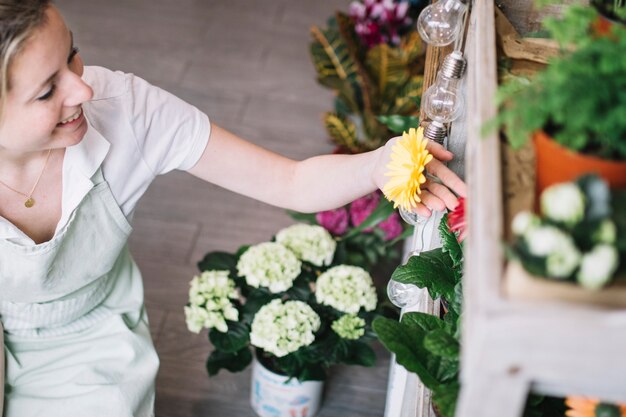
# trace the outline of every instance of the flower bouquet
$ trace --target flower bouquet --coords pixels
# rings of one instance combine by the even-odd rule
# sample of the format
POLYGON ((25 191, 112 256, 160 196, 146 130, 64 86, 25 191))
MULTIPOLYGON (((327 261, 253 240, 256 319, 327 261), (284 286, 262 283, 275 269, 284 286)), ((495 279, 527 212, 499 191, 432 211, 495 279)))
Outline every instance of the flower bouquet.
POLYGON ((413 229, 407 226, 400 218, 399 214, 393 208, 393 203, 382 197, 381 191, 375 191, 340 208, 311 214, 288 212, 295 220, 323 227, 333 236, 337 243, 337 247, 335 255, 335 263, 344 263, 360 266, 369 270, 382 263, 390 265, 397 264, 400 259, 400 253, 397 243, 411 235, 413 229))
POLYGON ((211 252, 198 265, 202 272, 191 281, 188 305, 184 308, 189 331, 197 333, 206 328, 214 350, 209 357, 206 364, 209 375, 215 375, 223 368, 235 373, 247 367, 253 359, 251 347, 255 349, 258 361, 266 368, 278 374, 301 381, 324 380, 328 367, 338 363, 374 366, 375 354, 367 342, 374 339, 370 323, 377 314, 377 294, 369 273, 360 267, 335 263, 337 242, 323 227, 313 225, 296 224, 278 232, 274 241, 243 247, 236 253, 211 252))
POLYGON ((624 192, 609 189, 605 182, 596 176, 590 175, 579 178, 576 182, 557 184, 546 189, 542 194, 540 200, 541 216, 528 212, 520 212, 513 220, 512 229, 516 238, 510 249, 510 254, 531 275, 553 280, 574 282, 588 290, 598 290, 626 274, 626 196, 624 192))

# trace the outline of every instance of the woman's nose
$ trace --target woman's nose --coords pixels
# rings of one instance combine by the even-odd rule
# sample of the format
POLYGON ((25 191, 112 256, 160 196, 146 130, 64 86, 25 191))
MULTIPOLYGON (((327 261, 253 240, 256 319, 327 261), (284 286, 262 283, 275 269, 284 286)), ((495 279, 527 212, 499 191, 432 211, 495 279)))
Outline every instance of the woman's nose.
POLYGON ((67 107, 71 107, 80 105, 85 102, 90 100, 93 96, 93 89, 77 74, 68 70, 67 75, 67 93, 64 105, 67 107))

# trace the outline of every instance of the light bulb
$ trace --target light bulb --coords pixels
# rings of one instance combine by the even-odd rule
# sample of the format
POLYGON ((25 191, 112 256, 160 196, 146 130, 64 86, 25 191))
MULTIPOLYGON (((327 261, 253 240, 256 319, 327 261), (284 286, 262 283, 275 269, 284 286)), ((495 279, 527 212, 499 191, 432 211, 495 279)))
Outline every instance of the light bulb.
POLYGON ((413 306, 419 302, 420 290, 418 287, 412 284, 406 284, 390 279, 387 288, 387 294, 391 302, 396 306, 400 308, 410 307, 413 306))
POLYGON ((399 209, 399 213, 402 219, 408 224, 412 226, 416 226, 417 225, 425 223, 425 219, 415 212, 406 210, 404 208, 400 207, 399 209))
POLYGON ((432 120, 440 125, 444 123, 448 123, 458 118, 463 109, 464 102, 463 97, 459 89, 460 81, 464 73, 466 65, 465 59, 460 51, 454 51, 446 57, 441 69, 438 73, 435 83, 428 88, 423 96, 422 101, 426 115, 432 120))
POLYGON ((434 46, 443 46, 451 44, 458 37, 463 21, 463 15, 467 8, 466 0, 441 0, 424 8, 418 17, 417 26, 418 32, 424 41, 434 46))

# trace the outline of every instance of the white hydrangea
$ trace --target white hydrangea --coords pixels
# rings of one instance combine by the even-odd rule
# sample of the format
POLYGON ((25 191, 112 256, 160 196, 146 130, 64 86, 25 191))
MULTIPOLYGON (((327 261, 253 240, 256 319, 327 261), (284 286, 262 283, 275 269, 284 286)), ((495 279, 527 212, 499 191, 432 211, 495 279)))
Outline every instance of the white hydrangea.
POLYGON ((554 185, 545 189, 541 196, 541 207, 543 215, 551 220, 573 226, 583 219, 585 207, 585 196, 579 187, 573 183, 563 183, 554 185))
POLYGON ((292 287, 293 281, 297 278, 301 271, 301 262, 297 259, 296 255, 280 243, 266 242, 257 245, 251 246, 240 258, 237 265, 238 274, 245 277, 247 284, 255 288, 262 287, 266 287, 273 293, 277 293, 285 291, 292 287))
POLYGON ((365 334, 365 327, 366 323, 364 319, 352 314, 345 314, 338 319, 332 322, 331 327, 334 332, 338 334, 341 338, 351 340, 356 340, 365 334))
POLYGON ((306 261, 318 266, 330 265, 333 259, 336 247, 336 241, 328 231, 321 226, 302 224, 296 224, 279 231, 276 236, 276 241, 282 244, 294 252, 299 259, 306 261))
POLYGON ((593 238, 595 242, 602 243, 611 244, 615 243, 617 236, 617 232, 616 227, 613 221, 609 220, 604 220, 594 234, 593 238))
POLYGON ((584 287, 593 290, 599 289, 609 282, 618 267, 618 252, 614 246, 605 244, 597 245, 589 252, 583 255, 580 269, 577 275, 577 281, 584 287))
POLYGON ((580 262, 580 254, 571 237, 559 229, 553 226, 540 226, 528 230, 524 237, 528 246, 530 253, 536 256, 546 258, 546 269, 548 276, 556 278, 565 278, 571 275, 580 262))
POLYGON ((540 222, 539 218, 534 214, 529 211, 522 211, 517 214, 514 218, 511 227, 514 234, 518 236, 522 236, 532 228, 538 226, 540 222))
POLYGON ((215 328, 221 332, 227 332, 228 329, 226 320, 237 321, 239 316, 238 311, 233 305, 229 299, 238 299, 238 294, 233 280, 229 278, 229 271, 203 271, 200 276, 195 276, 190 283, 189 298, 189 305, 184 308, 187 326, 189 330, 195 333, 199 333, 204 328, 210 329, 215 328))
POLYGON ((357 266, 339 265, 329 269, 318 277, 316 285, 316 298, 318 303, 328 305, 342 312, 355 314, 363 307, 367 312, 376 309, 377 299, 376 291, 371 277, 368 272, 357 266))
POLYGON ((287 301, 283 303, 280 299, 274 299, 259 310, 254 317, 251 327, 250 339, 251 344, 264 350, 278 357, 282 357, 312 343, 315 339, 315 332, 320 329, 321 322, 320 318, 308 304, 300 301, 287 301))

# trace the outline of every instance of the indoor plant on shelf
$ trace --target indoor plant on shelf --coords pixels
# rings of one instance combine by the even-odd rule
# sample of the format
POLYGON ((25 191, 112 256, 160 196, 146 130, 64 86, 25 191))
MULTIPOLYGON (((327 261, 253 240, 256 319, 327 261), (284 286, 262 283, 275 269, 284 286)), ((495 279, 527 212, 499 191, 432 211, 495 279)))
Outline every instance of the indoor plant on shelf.
POLYGON ((614 24, 606 36, 600 35, 593 28, 599 14, 594 8, 576 5, 565 10, 563 19, 546 20, 545 26, 562 47, 561 53, 550 61, 547 67, 529 79, 519 78, 500 87, 498 97, 500 112, 495 121, 497 125, 504 127, 509 140, 513 146, 520 146, 534 137, 537 161, 537 177, 538 193, 551 184, 571 180, 587 172, 597 172, 615 187, 626 187, 626 94, 626 27, 614 24))
POLYGON ((507 270, 508 292, 514 295, 522 295, 536 299, 557 298, 566 301, 586 302, 611 307, 626 307, 624 280, 626 276, 626 191, 609 189, 606 183, 597 176, 587 175, 574 182, 556 184, 545 189, 540 198, 541 214, 537 215, 526 211, 517 214, 513 220, 512 229, 516 237, 509 250, 509 254, 512 259, 507 270), (616 284, 605 291, 599 290, 612 284, 616 284), (554 282, 549 285, 545 279, 554 282), (555 286, 554 281, 561 283, 555 286))
POLYGON ((330 366, 340 363, 374 366, 375 355, 368 343, 374 338, 370 323, 377 314, 377 295, 370 274, 360 267, 334 263, 336 240, 321 226, 298 224, 279 231, 274 241, 243 247, 236 253, 211 252, 198 264, 202 274, 193 278, 185 313, 189 330, 198 333, 204 328, 210 329, 208 335, 214 349, 206 363, 209 375, 216 375, 222 368, 234 372, 241 371, 254 361, 251 400, 254 410, 263 417, 313 416, 319 407, 323 381, 330 366))

